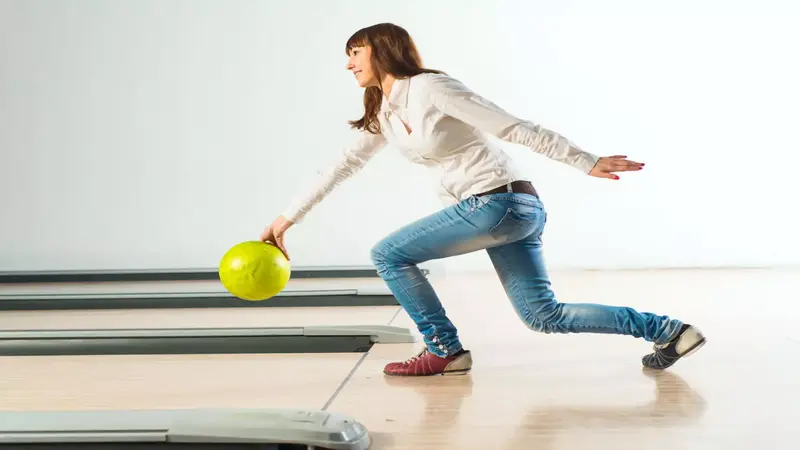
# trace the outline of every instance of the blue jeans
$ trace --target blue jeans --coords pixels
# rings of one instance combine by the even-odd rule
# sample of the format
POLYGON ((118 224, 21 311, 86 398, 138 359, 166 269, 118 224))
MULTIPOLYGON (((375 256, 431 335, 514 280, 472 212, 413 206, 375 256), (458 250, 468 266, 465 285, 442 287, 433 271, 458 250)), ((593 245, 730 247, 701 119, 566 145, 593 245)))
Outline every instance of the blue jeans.
POLYGON ((628 335, 659 344, 667 342, 677 335, 683 323, 667 316, 637 311, 629 307, 582 303, 560 303, 555 299, 543 260, 541 237, 546 220, 546 213, 540 199, 534 195, 515 193, 501 193, 484 196, 473 196, 412 223, 392 233, 372 248, 371 257, 381 277, 417 326, 429 350, 439 356, 451 355, 463 349, 456 328, 447 316, 445 310, 432 286, 417 265, 423 262, 485 249, 519 318, 531 330, 547 333, 600 333, 628 335))

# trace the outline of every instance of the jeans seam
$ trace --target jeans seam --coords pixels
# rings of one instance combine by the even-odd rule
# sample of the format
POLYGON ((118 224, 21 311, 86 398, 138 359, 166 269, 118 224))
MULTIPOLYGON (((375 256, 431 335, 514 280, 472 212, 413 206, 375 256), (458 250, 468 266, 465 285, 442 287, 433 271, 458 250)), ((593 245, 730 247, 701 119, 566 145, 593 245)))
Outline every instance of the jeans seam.
POLYGON ((499 194, 494 194, 486 197, 491 201, 491 200, 507 202, 515 203, 527 206, 534 207, 542 207, 541 201, 537 198, 531 199, 525 198, 521 198, 511 195, 504 193, 499 194))
POLYGON ((525 323, 530 326, 527 322, 532 319, 533 314, 528 303, 524 298, 521 305, 523 306, 517 305, 515 299, 523 298, 522 297, 517 277, 506 257, 501 252, 496 256, 498 256, 508 274, 510 283, 510 289, 512 292, 512 296, 511 300, 516 308, 520 308, 525 318, 525 323))
POLYGON ((399 281, 392 271, 387 271, 390 275, 397 286, 399 286, 402 290, 405 295, 411 300, 415 307, 418 311, 422 311, 415 297, 409 293, 405 286, 401 283, 399 281))
MULTIPOLYGON (((395 284, 400 287, 405 295, 409 298, 412 303, 417 310, 420 314, 422 310, 415 296, 411 295, 402 283, 399 282, 399 281, 392 271, 387 271, 390 275, 395 284)), ((434 347, 436 347, 435 343, 439 340, 437 328, 435 324, 432 324, 433 330, 433 336, 430 340, 434 343, 434 347)), ((428 347, 428 350, 437 355, 437 352, 428 347)), ((445 356, 449 353, 446 349, 445 356)), ((382 256, 386 257, 380 252, 382 256)), ((435 349, 438 350, 438 347, 435 349)))

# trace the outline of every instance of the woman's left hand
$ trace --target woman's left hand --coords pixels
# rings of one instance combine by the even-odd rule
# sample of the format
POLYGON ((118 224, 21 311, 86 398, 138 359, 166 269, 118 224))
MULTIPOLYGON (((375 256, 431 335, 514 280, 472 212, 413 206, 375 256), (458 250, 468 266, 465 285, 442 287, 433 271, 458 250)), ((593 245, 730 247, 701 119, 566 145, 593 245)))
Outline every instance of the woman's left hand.
POLYGON ((263 242, 268 242, 279 248, 283 253, 287 260, 290 260, 288 252, 284 243, 284 233, 294 224, 283 216, 279 216, 272 224, 264 229, 260 236, 260 240, 263 242))
POLYGON ((645 164, 628 160, 627 156, 617 155, 608 157, 601 157, 589 173, 589 175, 601 178, 607 178, 617 180, 620 177, 612 172, 637 171, 642 169, 645 164))

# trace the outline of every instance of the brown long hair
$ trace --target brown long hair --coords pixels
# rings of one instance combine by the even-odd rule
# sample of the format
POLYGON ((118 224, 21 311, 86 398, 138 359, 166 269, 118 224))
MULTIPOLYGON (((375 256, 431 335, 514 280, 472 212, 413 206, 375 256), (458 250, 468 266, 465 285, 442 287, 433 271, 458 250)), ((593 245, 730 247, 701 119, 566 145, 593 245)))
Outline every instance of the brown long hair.
MULTIPOLYGON (((371 61, 375 76, 379 78, 381 73, 387 73, 397 78, 405 78, 424 73, 443 73, 442 71, 424 68, 419 53, 413 40, 405 29, 392 23, 379 23, 356 31, 348 40, 345 47, 346 55, 354 47, 370 46, 372 50, 371 61)), ((363 100, 364 104, 364 114, 362 118, 347 122, 354 128, 368 131, 374 134, 380 133, 380 125, 376 118, 382 102, 383 90, 379 87, 370 86, 365 89, 363 100)))

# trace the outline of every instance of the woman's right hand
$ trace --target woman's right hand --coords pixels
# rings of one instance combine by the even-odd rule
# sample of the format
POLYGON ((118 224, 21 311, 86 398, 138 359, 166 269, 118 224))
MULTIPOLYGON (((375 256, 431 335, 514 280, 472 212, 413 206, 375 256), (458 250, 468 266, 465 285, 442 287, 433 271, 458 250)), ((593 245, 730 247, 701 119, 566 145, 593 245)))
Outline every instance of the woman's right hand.
POLYGON ((640 170, 644 167, 644 163, 627 160, 627 156, 621 155, 615 155, 608 157, 600 157, 596 164, 588 174, 592 176, 602 178, 606 178, 615 180, 619 180, 619 176, 612 172, 632 171, 636 171, 640 170))
POLYGON ((262 242, 270 242, 281 250, 286 258, 290 260, 289 256, 284 243, 284 233, 294 224, 283 216, 279 216, 271 225, 265 228, 260 237, 262 242))

